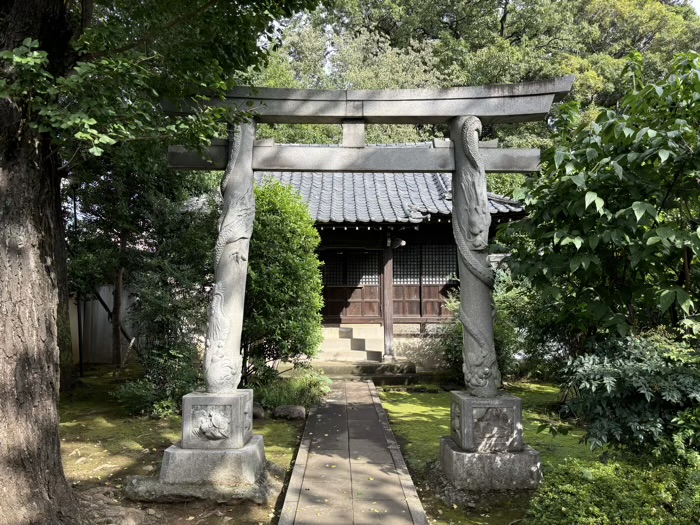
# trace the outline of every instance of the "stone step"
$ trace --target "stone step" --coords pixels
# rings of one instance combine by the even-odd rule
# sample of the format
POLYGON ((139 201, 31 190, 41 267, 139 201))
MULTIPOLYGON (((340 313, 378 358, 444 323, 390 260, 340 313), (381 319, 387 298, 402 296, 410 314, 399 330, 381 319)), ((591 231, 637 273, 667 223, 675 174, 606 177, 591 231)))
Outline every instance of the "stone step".
POLYGON ((358 324, 351 324, 335 325, 343 329, 352 331, 351 337, 356 338, 372 338, 383 337, 383 329, 382 325, 374 324, 358 324))
POLYGON ((332 380, 337 381, 343 380, 348 381, 361 381, 372 380, 375 385, 384 386, 389 386, 412 385, 420 383, 423 381, 422 377, 417 374, 387 374, 385 375, 337 375, 329 376, 332 380))
POLYGON ((331 350, 323 349, 316 358, 325 361, 335 361, 353 363, 368 361, 374 361, 378 362, 381 361, 382 353, 380 352, 370 352, 354 350, 331 350))
POLYGON ((353 337, 353 329, 350 327, 341 326, 337 325, 324 325, 322 328, 322 333, 325 338, 345 339, 349 339, 353 337))
POLYGON ((367 351, 378 351, 383 353, 384 349, 384 340, 383 336, 380 338, 373 338, 353 339, 353 349, 357 349, 356 348, 354 341, 362 341, 362 348, 367 351))
POLYGON ((353 345, 352 347, 353 340, 351 339, 329 338, 325 338, 321 345, 321 351, 349 351, 353 350, 353 345))
POLYGON ((336 326, 323 326, 322 329, 322 334, 324 338, 340 338, 340 327, 336 326))
POLYGON ((416 371, 415 364, 407 361, 400 361, 395 363, 387 362, 359 361, 351 362, 342 362, 323 359, 320 357, 311 362, 313 368, 323 369, 324 373, 330 377, 351 376, 355 378, 364 377, 370 377, 386 375, 415 375, 416 371))

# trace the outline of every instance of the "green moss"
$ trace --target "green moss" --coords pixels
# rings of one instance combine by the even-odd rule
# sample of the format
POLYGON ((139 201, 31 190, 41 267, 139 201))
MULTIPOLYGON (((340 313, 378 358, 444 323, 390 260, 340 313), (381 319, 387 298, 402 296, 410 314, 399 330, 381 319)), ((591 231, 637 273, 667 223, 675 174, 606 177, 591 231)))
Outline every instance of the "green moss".
MULTIPOLYGON (((527 510, 531 494, 510 494, 506 497, 499 495, 481 498, 477 509, 473 511, 449 507, 440 502, 423 482, 428 465, 438 459, 440 437, 450 435, 450 395, 447 391, 436 394, 411 392, 391 391, 381 393, 382 403, 390 418, 393 430, 402 446, 405 458, 417 484, 421 498, 434 525, 507 525, 516 520, 523 518, 527 510)), ((522 398, 523 402, 524 441, 539 451, 545 471, 569 457, 579 458, 585 462, 595 463, 598 457, 579 441, 585 431, 579 428, 570 427, 568 434, 555 436, 536 432, 539 426, 553 417, 559 397, 559 389, 553 385, 529 383, 508 384, 507 391, 522 398)))
MULTIPOLYGON (((156 475, 162 459, 164 449, 181 439, 181 418, 176 416, 160 419, 145 417, 130 417, 111 394, 122 379, 115 379, 112 373, 101 372, 82 380, 80 386, 62 399, 60 431, 64 469, 69 480, 80 485, 89 485, 106 483, 122 485, 127 475, 156 475)), ((275 420, 271 421, 255 422, 255 433, 263 435, 267 459, 288 470, 299 442, 304 423, 275 420)))

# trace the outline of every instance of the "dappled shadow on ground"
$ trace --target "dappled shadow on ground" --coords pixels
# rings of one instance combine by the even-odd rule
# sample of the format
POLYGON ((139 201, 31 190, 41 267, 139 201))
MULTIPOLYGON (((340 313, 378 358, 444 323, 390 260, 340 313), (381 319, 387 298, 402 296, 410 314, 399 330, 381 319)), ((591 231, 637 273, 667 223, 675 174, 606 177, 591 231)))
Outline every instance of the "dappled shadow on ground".
MULTIPOLYGON (((437 497, 434 470, 438 466, 440 447, 440 437, 450 435, 450 396, 449 392, 437 393, 422 393, 394 391, 388 391, 381 394, 382 403, 389 416, 392 428, 400 445, 421 499, 432 524, 439 525, 509 525, 524 517, 528 507, 531 492, 507 492, 488 495, 475 494, 473 498, 467 498, 468 504, 456 505, 446 504, 437 497)), ((586 447, 578 442, 584 430, 572 427, 567 435, 554 438, 547 434, 536 432, 539 426, 553 416, 559 397, 559 391, 556 386, 530 383, 515 383, 507 386, 507 392, 523 399, 524 442, 540 452, 541 460, 546 473, 547 465, 562 462, 564 457, 595 457, 586 447)))
MULTIPOLYGON (((78 386, 62 399, 60 432, 64 470, 77 493, 91 499, 98 497, 110 503, 128 508, 141 509, 146 523, 216 525, 225 523, 248 525, 275 523, 281 502, 273 502, 267 506, 245 503, 234 505, 219 505, 209 502, 194 502, 174 504, 145 504, 124 500, 122 494, 128 475, 157 476, 165 449, 181 439, 181 417, 158 419, 146 417, 130 417, 111 394, 121 381, 115 378, 110 371, 100 370, 83 379, 78 386)), ((278 477, 284 478, 301 437, 303 422, 276 421, 255 422, 254 433, 264 435, 267 460, 277 465, 278 477)))

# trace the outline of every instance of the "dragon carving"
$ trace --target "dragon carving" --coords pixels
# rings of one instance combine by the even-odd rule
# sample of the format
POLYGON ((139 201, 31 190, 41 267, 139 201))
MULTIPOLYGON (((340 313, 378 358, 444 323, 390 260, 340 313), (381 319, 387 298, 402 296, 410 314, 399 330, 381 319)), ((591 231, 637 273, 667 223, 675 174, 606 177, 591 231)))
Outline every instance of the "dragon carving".
POLYGON ((207 332, 204 368, 207 391, 214 393, 232 392, 236 389, 241 377, 242 359, 240 353, 240 343, 249 241, 252 234, 255 211, 252 168, 240 160, 241 144, 245 137, 240 126, 234 126, 229 140, 230 146, 229 159, 222 182, 223 208, 215 250, 215 282, 207 332))
MULTIPOLYGON (((492 327, 476 322, 468 310, 475 308, 474 298, 466 296, 466 290, 475 287, 485 287, 489 296, 494 284, 493 272, 486 262, 486 251, 488 247, 488 234, 491 221, 488 202, 484 164, 478 146, 479 137, 482 127, 479 118, 471 116, 464 119, 459 137, 461 148, 464 154, 464 162, 458 163, 453 184, 453 231, 458 249, 460 266, 460 276, 462 292, 459 317, 465 329, 463 356, 464 360, 463 369, 466 386, 473 395, 487 396, 496 395, 500 382, 500 373, 498 369, 492 333, 492 327)), ((475 307, 486 308, 486 304, 475 307)))

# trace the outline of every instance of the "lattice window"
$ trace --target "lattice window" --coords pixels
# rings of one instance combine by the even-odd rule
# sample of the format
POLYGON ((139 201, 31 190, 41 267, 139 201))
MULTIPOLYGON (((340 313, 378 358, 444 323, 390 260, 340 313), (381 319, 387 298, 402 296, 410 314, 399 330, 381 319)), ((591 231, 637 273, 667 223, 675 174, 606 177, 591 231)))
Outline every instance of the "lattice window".
POLYGON ((346 254, 347 274, 347 284, 351 286, 366 285, 379 285, 379 252, 361 252, 351 253, 346 254))
POLYGON ((420 246, 409 246, 411 245, 395 249, 393 257, 394 284, 399 285, 416 285, 420 284, 420 246))
POLYGON ((321 252, 321 258, 324 263, 321 268, 323 284, 327 286, 341 286, 345 284, 344 274, 343 259, 342 254, 337 253, 321 252))
POLYGON ((431 285, 438 285, 447 283, 450 277, 456 275, 457 271, 457 254, 455 245, 423 245, 423 263, 422 284, 431 285))

